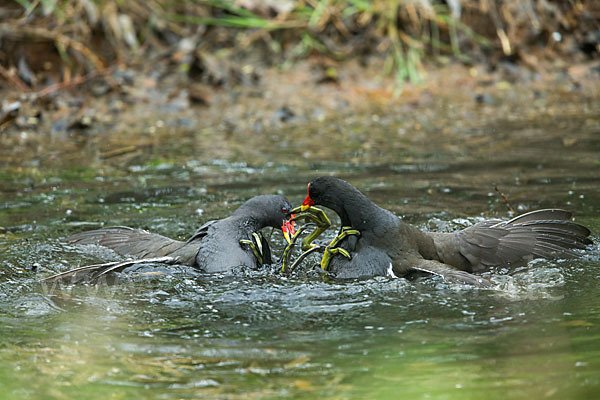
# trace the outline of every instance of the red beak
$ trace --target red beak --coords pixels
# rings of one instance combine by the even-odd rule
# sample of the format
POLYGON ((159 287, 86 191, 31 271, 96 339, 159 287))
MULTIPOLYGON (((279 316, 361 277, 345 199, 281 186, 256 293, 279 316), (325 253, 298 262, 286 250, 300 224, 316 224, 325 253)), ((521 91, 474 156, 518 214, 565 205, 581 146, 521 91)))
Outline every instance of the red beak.
POLYGON ((308 193, 306 198, 302 204, 301 207, 301 211, 304 211, 312 206, 313 206, 317 203, 310 198, 310 182, 307 187, 307 191, 308 193))

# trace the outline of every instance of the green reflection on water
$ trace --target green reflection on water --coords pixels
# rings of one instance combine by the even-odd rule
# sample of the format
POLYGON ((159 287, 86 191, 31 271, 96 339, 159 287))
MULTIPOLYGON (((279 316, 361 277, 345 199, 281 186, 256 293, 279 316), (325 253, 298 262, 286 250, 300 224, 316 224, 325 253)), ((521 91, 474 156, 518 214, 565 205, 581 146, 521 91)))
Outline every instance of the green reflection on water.
POLYGON ((443 115, 431 120, 421 119, 421 130, 407 134, 407 122, 389 115, 374 125, 368 116, 329 122, 323 126, 303 126, 272 134, 273 148, 253 148, 242 136, 215 142, 225 150, 221 159, 196 157, 208 153, 205 135, 201 141, 193 132, 182 132, 165 147, 120 165, 89 159, 66 169, 63 165, 9 170, 1 174, 0 240, 0 398, 199 398, 248 399, 305 398, 344 399, 595 398, 600 392, 600 265, 597 245, 581 261, 533 263, 528 270, 496 271, 491 275, 502 289, 490 292, 447 286, 432 279, 410 283, 403 280, 374 279, 360 282, 324 282, 315 274, 286 277, 265 273, 238 278, 202 277, 189 269, 145 271, 117 286, 38 288, 37 276, 119 256, 101 249, 85 249, 64 244, 59 238, 101 224, 136 226, 183 240, 205 221, 230 214, 244 200, 256 194, 282 192, 297 204, 304 198, 307 180, 318 174, 334 173, 352 181, 378 203, 423 228, 452 230, 470 221, 467 216, 508 216, 505 201, 494 192, 495 184, 506 194, 513 208, 523 211, 547 206, 574 209, 577 221, 590 227, 597 243, 600 229, 599 169, 598 160, 600 115, 590 113, 536 120, 454 123, 443 115), (329 146, 332 139, 339 140, 334 153, 329 146))

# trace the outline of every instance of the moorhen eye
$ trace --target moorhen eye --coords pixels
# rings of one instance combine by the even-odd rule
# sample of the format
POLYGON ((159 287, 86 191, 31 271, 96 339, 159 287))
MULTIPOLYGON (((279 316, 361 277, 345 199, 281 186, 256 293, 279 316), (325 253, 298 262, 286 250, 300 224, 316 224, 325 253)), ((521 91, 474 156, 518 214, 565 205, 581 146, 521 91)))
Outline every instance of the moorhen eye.
POLYGON ((283 214, 286 214, 291 210, 287 207, 283 207, 282 206, 281 211, 283 214))

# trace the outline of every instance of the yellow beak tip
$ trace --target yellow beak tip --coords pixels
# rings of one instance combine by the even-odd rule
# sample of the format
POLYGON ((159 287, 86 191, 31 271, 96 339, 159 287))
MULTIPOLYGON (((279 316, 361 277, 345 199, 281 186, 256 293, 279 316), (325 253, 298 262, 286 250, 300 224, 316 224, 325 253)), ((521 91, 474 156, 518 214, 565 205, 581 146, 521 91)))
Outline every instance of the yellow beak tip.
POLYGON ((311 207, 307 205, 302 205, 301 207, 301 211, 304 211, 308 209, 309 208, 311 207))

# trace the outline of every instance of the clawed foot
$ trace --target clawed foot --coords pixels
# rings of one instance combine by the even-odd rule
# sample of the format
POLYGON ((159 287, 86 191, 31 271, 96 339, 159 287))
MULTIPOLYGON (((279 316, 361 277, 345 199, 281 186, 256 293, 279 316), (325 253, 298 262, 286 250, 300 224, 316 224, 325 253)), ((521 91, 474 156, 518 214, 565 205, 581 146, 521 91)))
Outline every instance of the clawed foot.
MULTIPOLYGON (((316 225, 312 223, 308 223, 300 227, 293 236, 285 248, 282 257, 282 265, 281 272, 287 272, 291 254, 292 250, 301 234, 309 228, 316 225)), ((298 259, 292 265, 289 269, 291 271, 298 265, 300 261, 306 257, 309 254, 317 250, 319 246, 315 244, 310 246, 312 247, 303 252, 298 259)))
POLYGON ((323 257, 321 261, 321 268, 326 271, 333 255, 340 254, 345 257, 349 260, 351 260, 351 256, 349 252, 342 248, 338 247, 341 241, 347 237, 351 235, 360 236, 361 235, 359 231, 351 228, 352 227, 342 227, 340 234, 330 242, 330 243, 325 249, 323 257))
POLYGON ((240 240, 240 244, 248 245, 251 249, 258 262, 260 266, 264 265, 264 264, 266 257, 265 251, 268 251, 268 256, 269 260, 266 260, 270 264, 271 260, 270 259, 270 250, 263 248, 263 239, 259 233, 253 231, 251 240, 244 239, 240 240))
MULTIPOLYGON (((291 221, 303 220, 313 224, 317 227, 313 232, 304 238, 302 242, 302 251, 304 252, 309 250, 313 247, 312 242, 331 226, 331 223, 324 211, 316 207, 311 207, 303 211, 301 207, 297 207, 289 213, 295 214, 291 221)), ((295 236, 298 236, 298 231, 295 236)))
POLYGON ((296 214, 290 219, 293 221, 303 220, 307 223, 297 230, 295 234, 291 238, 282 255, 282 272, 292 271, 307 255, 320 249, 318 245, 311 243, 332 225, 324 211, 316 207, 311 207, 303 211, 301 207, 297 207, 290 212, 290 214, 296 214), (296 243, 301 234, 311 227, 316 227, 316 229, 304 238, 302 242, 302 253, 296 261, 290 267, 289 265, 292 248, 296 243))
MULTIPOLYGON (((303 211, 300 206, 290 212, 296 214, 291 220, 295 221, 302 220, 309 222, 302 226, 291 239, 289 243, 284 250, 282 258, 282 271, 292 270, 309 254, 323 248, 312 242, 331 226, 331 222, 323 210, 315 207, 311 207, 303 211), (296 261, 292 265, 288 267, 292 249, 298 238, 308 228, 316 225, 316 229, 308 235, 302 241, 302 253, 296 261)), ((339 254, 351 260, 351 254, 345 249, 338 247, 342 240, 351 235, 360 236, 360 232, 350 227, 342 227, 340 234, 335 238, 325 247, 323 257, 321 263, 321 268, 326 271, 332 258, 335 254, 339 254)))
MULTIPOLYGON (((314 252, 320 251, 322 249, 320 245, 314 244, 312 248, 302 253, 288 268, 289 272, 293 272, 298 265, 310 254, 314 252)), ((282 270, 283 272, 283 267, 282 270)))

